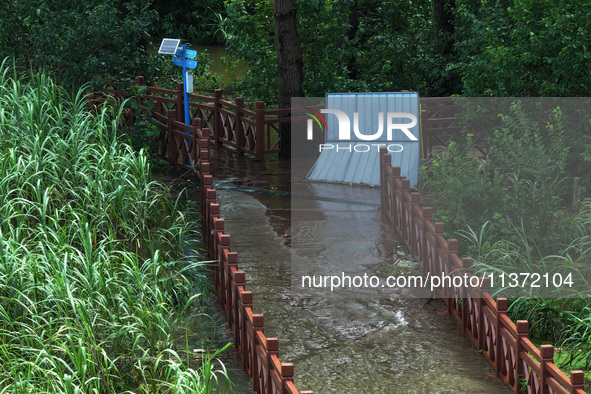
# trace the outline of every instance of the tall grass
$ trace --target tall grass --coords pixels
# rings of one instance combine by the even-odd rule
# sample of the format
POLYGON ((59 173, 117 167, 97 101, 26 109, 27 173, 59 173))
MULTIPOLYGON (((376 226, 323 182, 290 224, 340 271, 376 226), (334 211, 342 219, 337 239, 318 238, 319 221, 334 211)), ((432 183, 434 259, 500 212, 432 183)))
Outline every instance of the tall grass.
POLYGON ((474 264, 471 268, 476 275, 497 275, 497 287, 490 290, 493 295, 507 296, 508 291, 510 299, 509 315, 513 320, 526 319, 530 322, 530 333, 533 338, 542 341, 549 341, 560 346, 561 352, 557 352, 557 362, 561 367, 587 370, 591 369, 591 295, 589 291, 591 282, 591 203, 582 202, 573 218, 569 235, 571 242, 553 255, 543 255, 533 242, 529 239, 523 226, 513 227, 515 237, 522 241, 518 243, 503 240, 491 242, 486 223, 478 232, 471 229, 458 233, 471 244, 470 248, 474 253, 474 264), (498 287, 498 275, 502 273, 507 277, 512 273, 519 275, 535 272, 553 274, 558 273, 565 277, 570 274, 572 286, 565 284, 557 289, 551 281, 545 293, 543 279, 538 285, 543 288, 533 292, 534 288, 527 285, 511 289, 498 287))
POLYGON ((105 105, 96 113, 88 112, 82 90, 71 96, 43 74, 33 76, 26 82, 19 81, 12 68, 1 65, 0 74, 0 393, 22 393, 209 392, 215 388, 217 362, 210 357, 192 361, 178 356, 171 334, 178 318, 191 306, 198 294, 193 293, 194 279, 190 274, 198 264, 184 258, 184 240, 194 236, 195 226, 179 201, 172 201, 166 187, 150 180, 150 164, 145 152, 136 152, 118 140, 117 128, 121 114, 116 106, 105 105))

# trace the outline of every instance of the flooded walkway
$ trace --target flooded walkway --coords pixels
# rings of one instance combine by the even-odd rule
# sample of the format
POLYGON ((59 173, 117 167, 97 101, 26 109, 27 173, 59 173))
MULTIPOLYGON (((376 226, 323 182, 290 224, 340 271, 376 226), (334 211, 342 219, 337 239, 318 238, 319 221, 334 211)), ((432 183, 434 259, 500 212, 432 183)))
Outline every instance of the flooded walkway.
POLYGON ((497 379, 492 368, 461 333, 457 321, 446 313, 446 306, 439 300, 408 298, 398 289, 364 294, 322 289, 304 289, 292 282, 292 258, 304 259, 311 275, 314 266, 355 275, 374 271, 385 261, 394 258, 399 246, 395 233, 381 223, 379 205, 379 189, 351 187, 342 185, 306 184, 296 190, 290 190, 290 169, 280 162, 256 163, 225 151, 212 151, 212 170, 227 234, 231 234, 231 249, 239 254, 239 268, 246 272, 247 289, 253 291, 255 313, 265 313, 265 336, 279 338, 280 360, 295 363, 295 383, 300 390, 310 389, 320 393, 506 393, 513 392, 497 379), (326 244, 326 233, 332 234, 338 239, 326 244))

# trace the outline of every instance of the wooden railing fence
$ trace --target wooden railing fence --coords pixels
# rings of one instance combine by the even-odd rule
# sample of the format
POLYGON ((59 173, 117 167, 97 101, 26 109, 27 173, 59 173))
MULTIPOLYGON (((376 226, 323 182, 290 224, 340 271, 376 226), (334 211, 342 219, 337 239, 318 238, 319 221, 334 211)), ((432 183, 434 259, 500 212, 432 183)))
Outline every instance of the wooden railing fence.
MULTIPOLYGON (((240 152, 246 153, 258 160, 265 160, 267 154, 279 154, 280 140, 280 123, 307 119, 305 112, 310 108, 299 108, 267 110, 264 101, 257 101, 254 110, 246 108, 243 98, 237 97, 234 103, 223 99, 222 90, 216 89, 213 96, 189 94, 191 113, 189 119, 198 118, 202 120, 203 127, 211 130, 210 139, 219 147, 224 146, 233 148, 240 152)), ((453 141, 458 141, 464 138, 456 115, 463 111, 463 107, 454 102, 453 97, 441 97, 437 98, 420 98, 421 113, 420 117, 421 131, 421 157, 426 159, 432 156, 437 147, 447 147, 453 141)), ((177 90, 146 86, 143 76, 137 76, 136 87, 144 87, 146 93, 137 97, 144 102, 143 108, 146 109, 145 102, 152 100, 154 104, 150 110, 151 114, 158 123, 165 135, 168 131, 169 118, 184 123, 183 84, 178 82, 177 90)), ((112 89, 99 93, 88 94, 93 106, 108 100, 104 93, 124 99, 131 97, 129 93, 112 89)), ((473 131, 475 147, 482 155, 486 155, 486 147, 483 141, 483 134, 473 131)), ((125 119, 127 126, 133 125, 135 119, 130 109, 125 119)), ((167 152, 167 139, 161 141, 161 151, 167 152)), ((320 110, 321 106, 313 106, 312 109, 320 110)))
MULTIPOLYGON (((216 90, 214 97, 191 95, 191 125, 184 124, 183 85, 179 83, 177 90, 150 87, 146 87, 146 94, 139 96, 139 106, 145 111, 149 111, 161 130, 158 151, 159 156, 175 166, 194 171, 200 181, 200 191, 199 202, 203 236, 209 259, 213 261, 214 281, 230 327, 234 332, 234 346, 241 354, 245 369, 253 380, 253 392, 263 394, 313 394, 313 391, 299 391, 294 384, 294 364, 280 362, 278 354, 279 339, 266 337, 264 333, 264 315, 254 313, 252 292, 246 289, 245 272, 238 269, 238 254, 230 249, 230 235, 224 231, 224 219, 220 217, 220 207, 210 171, 210 146, 231 146, 238 151, 250 154, 263 161, 266 154, 278 152, 277 146, 278 142, 273 135, 278 132, 280 123, 292 121, 290 115, 298 116, 305 108, 267 111, 263 102, 257 102, 255 112, 243 108, 243 100, 239 98, 233 103, 221 99, 221 90, 216 90), (145 105, 150 99, 155 105, 145 105)), ((100 107, 104 102, 116 97, 121 100, 131 97, 128 93, 110 90, 108 95, 102 94, 89 95, 89 107, 100 107)), ((127 126, 132 126, 135 121, 135 114, 129 109, 125 121, 127 126)), ((137 86, 143 86, 143 77, 136 77, 137 86)))
MULTIPOLYGON (((528 338, 528 320, 518 320, 515 324, 507 315, 508 301, 504 298, 493 299, 489 293, 489 282, 484 277, 480 289, 464 288, 441 289, 449 311, 460 320, 463 332, 470 338, 495 368, 496 375, 510 385, 514 391, 532 393, 575 393, 580 394, 584 393, 584 376, 582 370, 571 371, 569 378, 553 364, 554 349, 553 345, 543 345, 538 349, 528 338)), ((457 240, 444 238, 444 223, 432 223, 432 208, 420 206, 420 193, 410 191, 410 181, 400 176, 400 167, 391 167, 391 156, 382 148, 380 154, 381 188, 382 211, 384 220, 394 228, 408 245, 411 252, 420 262, 424 272, 434 276, 443 273, 450 275, 464 275, 470 268, 471 259, 460 259, 457 254, 457 240)))
POLYGON ((194 169, 201 183, 200 196, 200 205, 202 221, 202 231, 207 248, 208 258, 215 260, 214 269, 215 284, 226 312, 229 326, 233 329, 236 349, 241 353, 245 369, 253 379, 253 389, 254 393, 275 394, 311 394, 312 391, 298 391, 294 383, 294 371, 293 364, 280 362, 278 354, 278 338, 267 338, 264 333, 264 315, 254 313, 252 292, 247 290, 245 280, 245 272, 238 269, 238 254, 231 251, 230 235, 224 231, 224 219, 220 217, 220 206, 216 199, 216 191, 213 187, 213 178, 210 172, 210 129, 201 127, 201 119, 193 118, 192 125, 188 126, 176 120, 174 110, 168 112, 167 127, 166 144, 162 144, 160 154, 177 166, 194 169))
MULTIPOLYGON (((264 102, 257 102, 255 111, 246 109, 240 97, 233 103, 223 100, 221 90, 216 90, 213 97, 190 94, 191 126, 184 124, 182 84, 176 90, 146 87, 147 93, 140 99, 153 101, 152 114, 163 131, 160 138, 159 155, 175 166, 194 169, 201 182, 200 199, 203 232, 209 258, 216 261, 214 268, 215 283, 235 338, 235 346, 242 355, 245 368, 252 378, 254 393, 313 393, 309 391, 299 392, 294 385, 293 364, 280 362, 278 355, 278 338, 266 338, 264 331, 264 315, 254 313, 252 292, 246 290, 245 273, 238 269, 238 254, 230 249, 230 235, 225 233, 209 163, 210 145, 229 146, 263 161, 266 154, 278 152, 279 123, 291 121, 290 115, 303 113, 304 108, 266 111, 264 102)), ((538 349, 528 338, 529 323, 525 320, 511 321, 507 314, 508 302, 505 298, 494 299, 490 296, 487 278, 483 278, 480 289, 466 288, 450 288, 441 290, 449 312, 459 319, 463 331, 475 344, 495 368, 496 374, 517 392, 538 393, 571 393, 584 394, 584 375, 582 371, 571 371, 569 378, 553 364, 554 349, 553 345, 543 345, 538 349)), ((470 269, 471 259, 459 259, 457 252, 457 239, 444 239, 444 223, 432 223, 432 208, 420 206, 420 193, 410 192, 410 181, 400 175, 400 168, 391 166, 391 156, 382 148, 380 156, 382 216, 400 235, 421 263, 422 269, 432 275, 463 273, 470 269)), ((460 109, 448 98, 437 99, 421 99, 422 119, 423 157, 428 157, 436 145, 446 146, 459 136, 459 128, 454 114, 460 109)), ((143 77, 136 77, 136 85, 144 85, 143 77)))
MULTIPOLYGON (((232 147, 238 151, 251 155, 258 160, 264 160, 266 155, 279 153, 280 143, 280 124, 302 117, 306 109, 302 108, 280 109, 268 110, 263 101, 256 101, 255 110, 246 109, 243 98, 237 97, 233 103, 222 98, 222 90, 216 89, 213 97, 195 94, 189 94, 190 119, 197 118, 201 119, 203 127, 211 130, 210 139, 217 146, 232 147)), ((143 77, 139 76, 136 79, 136 86, 145 86, 146 94, 141 96, 141 100, 152 100, 155 104, 150 111, 163 130, 168 130, 168 119, 174 119, 179 122, 184 122, 183 83, 178 83, 176 90, 146 86, 143 77)), ((163 140, 161 147, 165 152, 167 141, 163 140)))

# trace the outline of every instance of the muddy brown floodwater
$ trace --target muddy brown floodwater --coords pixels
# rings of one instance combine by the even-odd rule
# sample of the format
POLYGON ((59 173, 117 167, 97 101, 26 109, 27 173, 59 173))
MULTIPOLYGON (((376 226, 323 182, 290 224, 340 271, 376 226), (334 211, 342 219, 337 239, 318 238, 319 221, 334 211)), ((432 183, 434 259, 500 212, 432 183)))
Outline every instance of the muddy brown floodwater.
POLYGON ((495 377, 494 370, 463 335, 455 319, 447 314, 447 309, 441 300, 409 298, 394 289, 374 295, 312 290, 294 286, 290 278, 293 246, 297 242, 296 254, 307 261, 307 267, 313 271, 314 264, 331 264, 354 274, 372 271, 395 253, 399 242, 397 236, 380 220, 379 189, 325 184, 307 184, 296 193, 291 190, 289 163, 278 162, 256 162, 227 151, 213 151, 211 164, 226 232, 231 235, 231 249, 239 254, 239 268, 246 272, 247 289, 253 291, 255 313, 264 313, 266 337, 279 337, 280 360, 294 363, 296 387, 301 390, 309 389, 319 393, 508 393, 512 391, 495 377), (295 199, 313 201, 305 204, 305 217, 315 217, 315 221, 292 222, 292 204, 295 199), (337 245, 325 243, 328 230, 342 241, 337 245))

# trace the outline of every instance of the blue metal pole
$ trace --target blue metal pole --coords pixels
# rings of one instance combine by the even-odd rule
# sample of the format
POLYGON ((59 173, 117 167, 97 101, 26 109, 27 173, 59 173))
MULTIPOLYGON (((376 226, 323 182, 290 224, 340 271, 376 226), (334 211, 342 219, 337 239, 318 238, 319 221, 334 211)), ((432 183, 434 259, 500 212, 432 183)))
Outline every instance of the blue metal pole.
MULTIPOLYGON (((190 127, 190 110, 188 90, 187 65, 187 55, 186 57, 187 49, 187 44, 183 44, 182 51, 183 78, 184 96, 184 106, 185 124, 190 127)), ((189 156, 187 165, 191 165, 191 159, 189 156)), ((189 129, 186 129, 186 134, 190 135, 191 134, 189 129)), ((189 149, 190 147, 190 141, 189 143, 189 149)))
MULTIPOLYGON (((182 56, 183 72, 184 97, 184 105, 185 121, 186 125, 190 126, 190 117, 188 88, 187 83, 188 83, 187 78, 187 69, 186 65, 187 61, 186 53, 187 49, 187 44, 183 44, 182 50, 183 52, 182 56)), ((186 134, 190 134, 190 130, 186 130, 186 134)))

